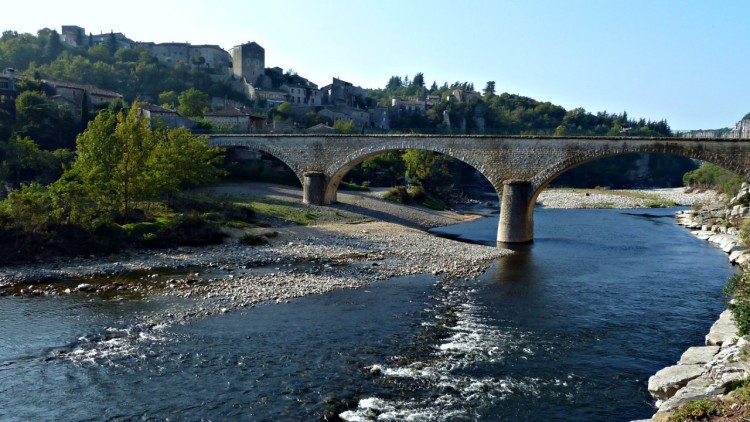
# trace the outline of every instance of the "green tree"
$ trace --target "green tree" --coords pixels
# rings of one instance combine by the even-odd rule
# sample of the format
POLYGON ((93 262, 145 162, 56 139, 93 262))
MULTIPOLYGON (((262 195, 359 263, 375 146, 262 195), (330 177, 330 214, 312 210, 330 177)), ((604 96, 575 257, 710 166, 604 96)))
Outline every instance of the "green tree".
POLYGON ((121 111, 115 115, 108 111, 101 112, 89 125, 87 129, 78 139, 77 157, 70 171, 65 174, 61 183, 54 190, 67 194, 68 199, 60 200, 69 207, 63 214, 106 214, 120 217, 126 220, 132 217, 137 202, 154 200, 165 195, 170 196, 187 187, 213 182, 222 174, 215 165, 223 159, 218 150, 209 149, 207 139, 194 137, 187 129, 158 129, 154 132, 149 126, 147 120, 138 115, 138 103, 134 103, 128 112, 121 111), (71 211, 73 200, 83 194, 98 212, 71 211))
POLYGON ((484 96, 491 96, 495 95, 496 90, 495 87, 495 81, 488 81, 485 87, 483 92, 484 96))
POLYGON ((188 130, 184 128, 168 130, 162 129, 155 131, 156 143, 147 163, 150 183, 154 189, 154 195, 159 196, 165 195, 170 198, 184 189, 214 183, 226 173, 218 168, 224 158, 218 149, 209 148, 207 138, 195 136, 188 130))
POLYGON ((178 101, 178 97, 175 91, 164 91, 159 94, 158 99, 158 103, 162 106, 168 108, 174 108, 178 101))
POLYGON ((51 61, 57 58, 63 49, 59 33, 53 29, 50 34, 44 49, 44 55, 47 60, 51 61))
POLYGON ((4 158, 1 164, 3 179, 13 179, 17 187, 21 185, 21 181, 24 181, 32 179, 26 173, 22 179, 22 172, 37 169, 40 152, 38 145, 30 138, 26 137, 21 138, 13 136, 4 147, 2 151, 4 158))
POLYGON ((447 161, 445 156, 430 151, 410 149, 405 152, 403 156, 404 165, 411 185, 415 185, 420 187, 427 193, 439 197, 443 199, 447 199, 453 186, 451 182, 452 177, 448 169, 447 161))
POLYGON ((117 47, 117 41, 114 32, 111 32, 108 37, 106 45, 109 54, 110 55, 108 56, 113 58, 118 48, 117 47))
POLYGON ((422 88, 425 86, 424 75, 422 72, 418 72, 414 77, 412 81, 411 85, 414 86, 422 88))
POLYGON ((356 128, 355 124, 353 120, 338 120, 334 123, 333 127, 338 133, 343 134, 352 134, 356 132, 356 128))
POLYGON ((96 45, 91 47, 88 51, 89 56, 94 62, 98 61, 105 62, 109 60, 109 49, 104 45, 96 45))
POLYGON ((386 86, 387 91, 388 90, 393 90, 399 88, 403 86, 403 82, 400 76, 392 76, 389 80, 386 86))
POLYGON ((194 88, 190 88, 179 95, 178 100, 179 105, 178 106, 177 111, 184 116, 194 118, 202 118, 208 109, 209 101, 208 95, 194 88))

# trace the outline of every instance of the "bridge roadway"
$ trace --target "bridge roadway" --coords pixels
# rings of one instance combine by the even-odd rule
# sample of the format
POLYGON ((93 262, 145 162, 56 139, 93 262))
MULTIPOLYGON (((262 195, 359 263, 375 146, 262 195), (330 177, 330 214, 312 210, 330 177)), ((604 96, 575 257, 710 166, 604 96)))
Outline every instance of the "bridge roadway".
POLYGON ((491 136, 442 135, 296 135, 215 134, 209 136, 209 145, 227 148, 245 148, 270 154, 288 165, 296 174, 303 186, 303 203, 327 205, 335 202, 338 187, 346 173, 369 157, 388 151, 411 149, 430 150, 461 160, 478 170, 493 186, 501 197, 500 219, 497 238, 498 243, 520 243, 533 241, 533 208, 539 193, 556 177, 570 169, 590 161, 612 156, 634 153, 652 153, 677 155, 710 162, 740 175, 746 179, 750 177, 750 140, 721 138, 713 139, 614 137, 491 136))

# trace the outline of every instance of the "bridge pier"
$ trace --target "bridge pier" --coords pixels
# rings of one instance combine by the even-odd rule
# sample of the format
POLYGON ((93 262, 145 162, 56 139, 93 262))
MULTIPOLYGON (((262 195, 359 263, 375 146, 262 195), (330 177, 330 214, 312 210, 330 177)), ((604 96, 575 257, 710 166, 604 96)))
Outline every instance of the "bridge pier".
POLYGON ((529 199, 531 195, 531 182, 518 180, 507 180, 503 182, 503 188, 497 239, 497 243, 526 243, 533 241, 533 214, 529 208, 529 199))
POLYGON ((314 171, 309 171, 304 173, 303 174, 303 203, 315 205, 324 205, 325 192, 327 183, 327 177, 324 172, 314 171))

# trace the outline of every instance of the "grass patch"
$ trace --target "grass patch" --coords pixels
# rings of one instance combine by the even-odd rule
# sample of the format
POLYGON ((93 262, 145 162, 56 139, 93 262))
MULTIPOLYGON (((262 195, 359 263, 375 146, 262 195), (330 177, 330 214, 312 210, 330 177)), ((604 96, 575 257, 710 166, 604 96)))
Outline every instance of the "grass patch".
POLYGON ((432 197, 427 197, 422 203, 422 205, 430 209, 436 210, 438 211, 442 211, 447 209, 447 205, 442 201, 436 198, 432 197))
POLYGON ((273 199, 257 199, 242 203, 244 205, 249 206, 259 214, 269 217, 276 218, 299 225, 307 225, 319 218, 320 213, 309 209, 301 204, 289 201, 284 201, 273 199))
POLYGON ((681 422, 687 420, 691 421, 698 420, 703 420, 713 416, 719 416, 724 413, 723 408, 710 400, 704 399, 689 402, 677 410, 669 419, 670 422, 681 422))
POLYGON ((359 185, 355 183, 345 182, 341 182, 338 188, 338 190, 352 191, 370 191, 370 187, 363 185, 359 185))

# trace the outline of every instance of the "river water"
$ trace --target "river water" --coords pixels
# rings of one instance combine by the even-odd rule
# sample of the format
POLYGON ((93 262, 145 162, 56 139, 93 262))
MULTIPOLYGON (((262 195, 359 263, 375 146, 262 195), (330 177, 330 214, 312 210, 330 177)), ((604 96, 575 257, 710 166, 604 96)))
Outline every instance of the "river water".
MULTIPOLYGON (((733 271, 722 252, 695 238, 674 223, 674 210, 536 210, 536 242, 510 257, 499 259, 482 278, 445 284, 432 275, 406 277, 373 284, 363 289, 339 291, 173 325, 142 326, 143 317, 180 304, 176 299, 119 300, 76 295, 60 297, 0 297, 0 420, 376 420, 626 420, 648 417, 654 412, 646 387, 647 378, 662 367, 675 363, 685 348, 699 344, 723 307, 721 288, 733 271)), ((496 230, 496 216, 440 230, 445 234, 493 244, 496 230)))

